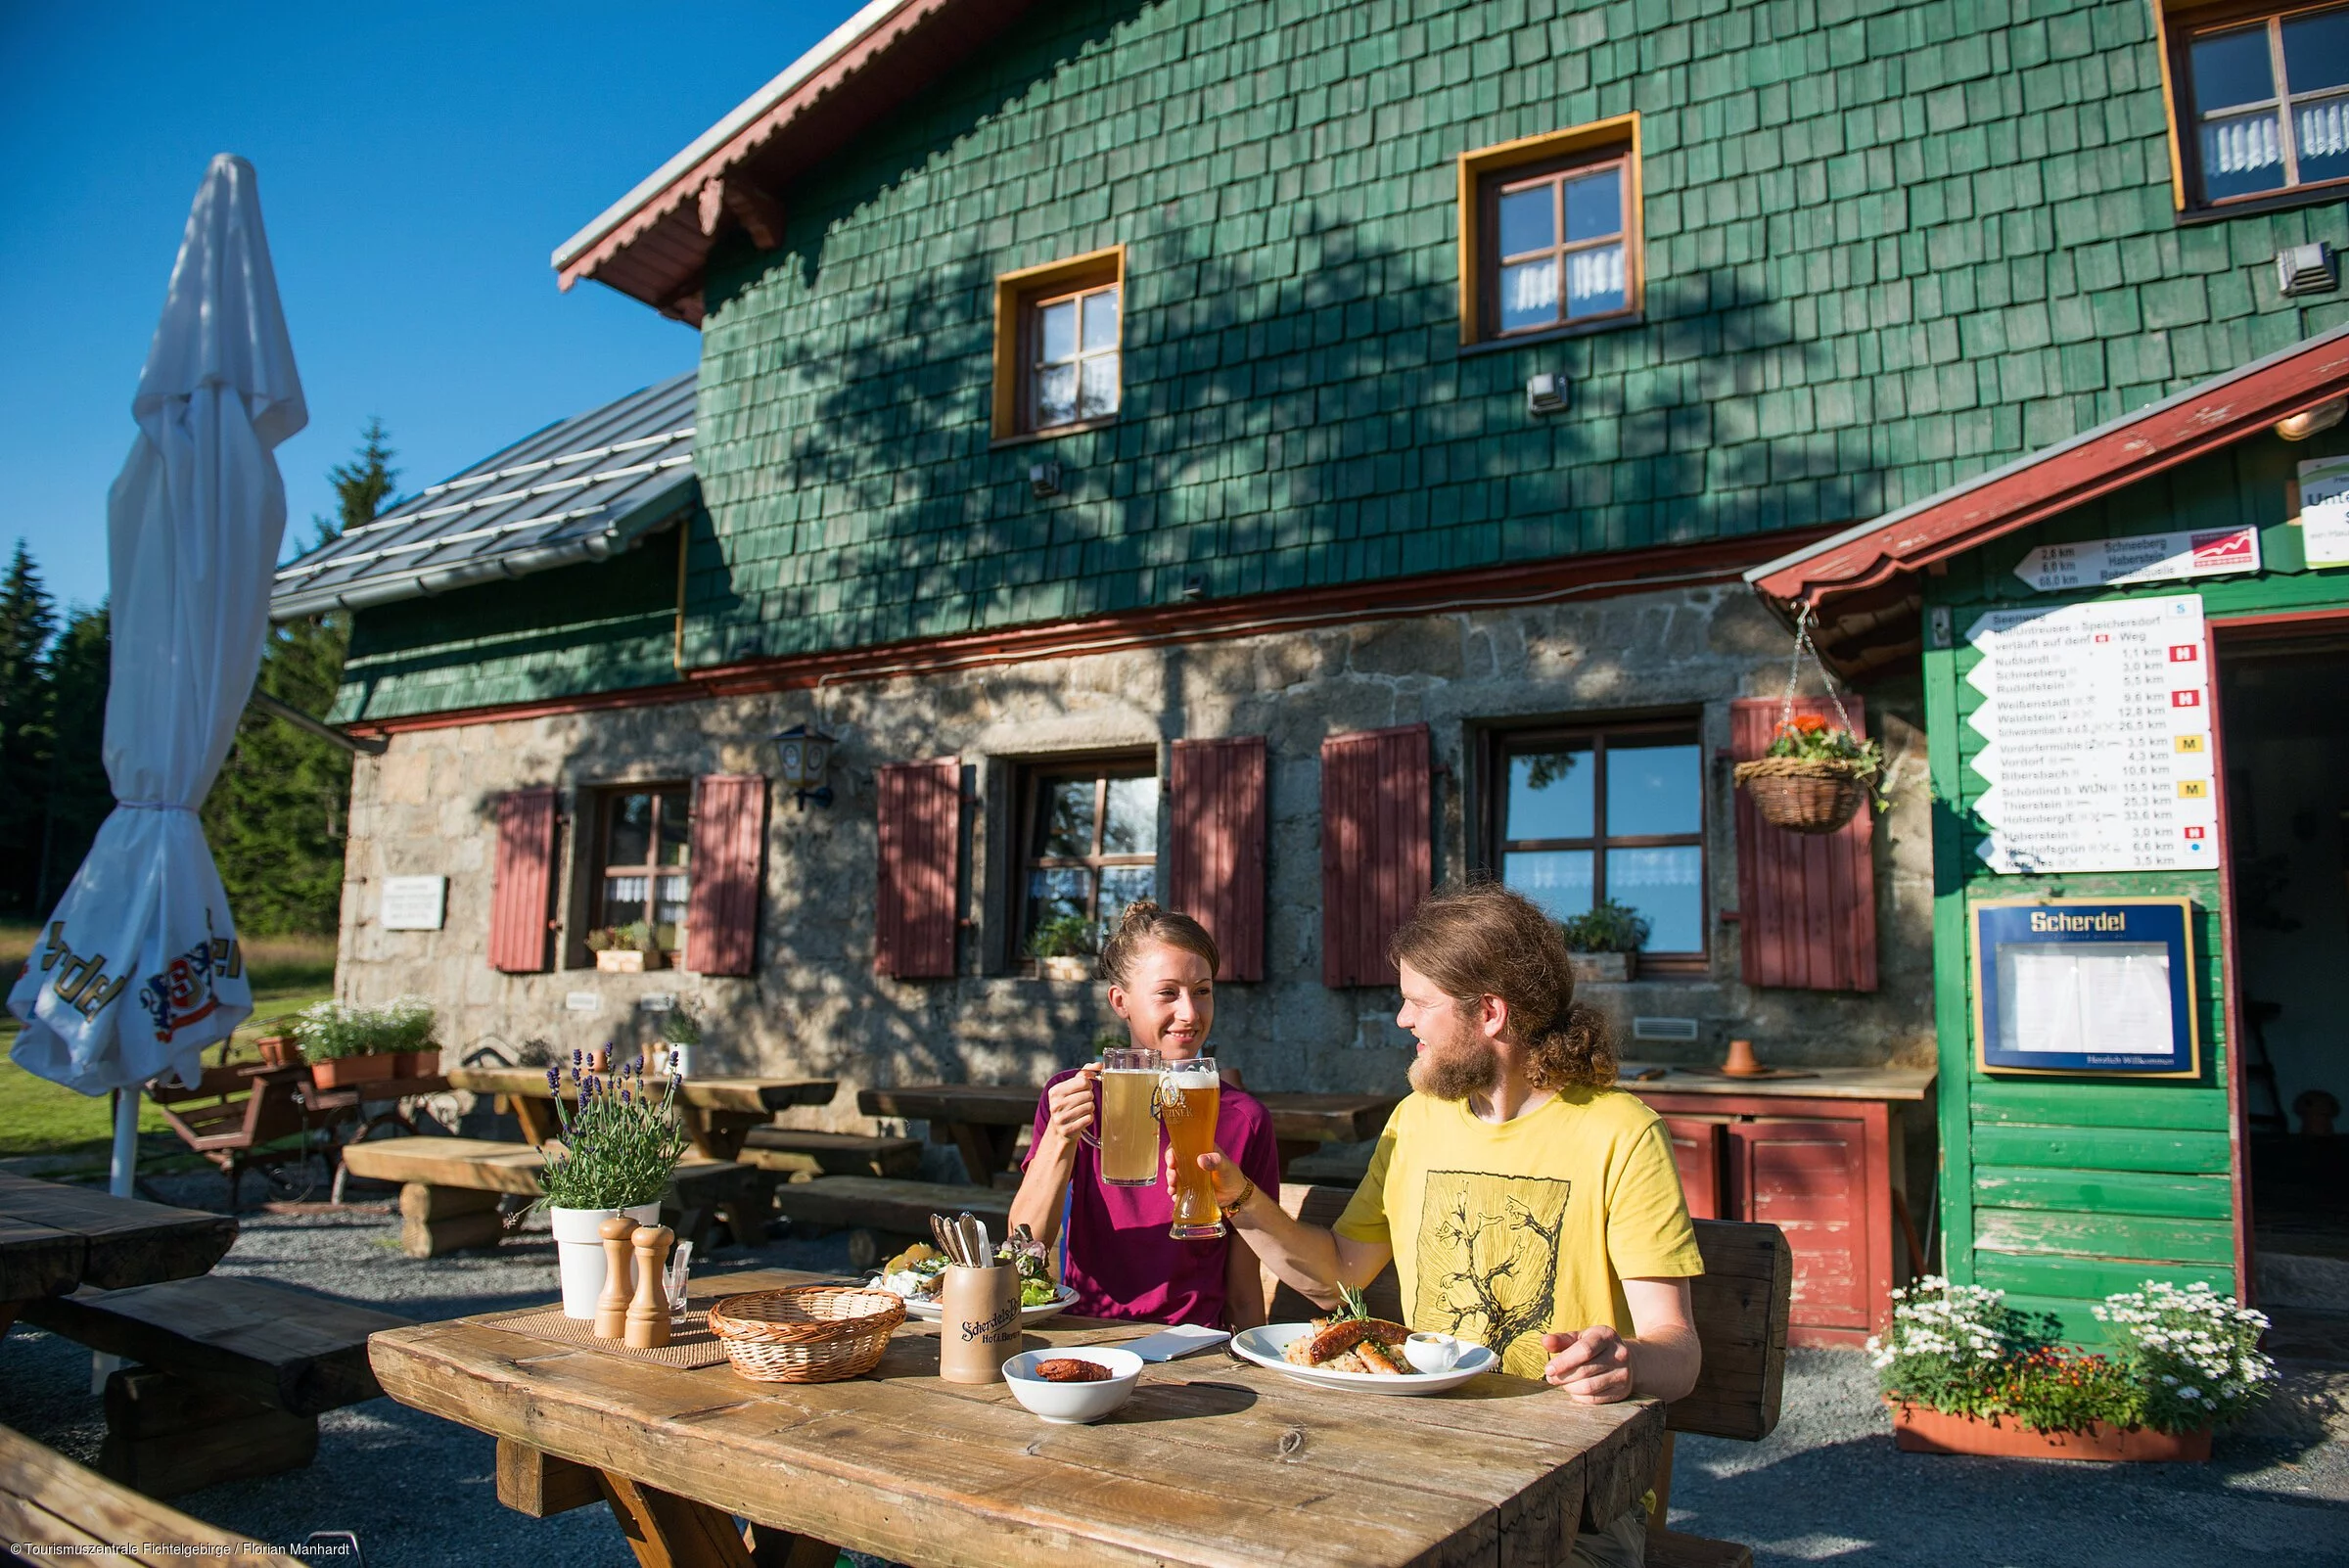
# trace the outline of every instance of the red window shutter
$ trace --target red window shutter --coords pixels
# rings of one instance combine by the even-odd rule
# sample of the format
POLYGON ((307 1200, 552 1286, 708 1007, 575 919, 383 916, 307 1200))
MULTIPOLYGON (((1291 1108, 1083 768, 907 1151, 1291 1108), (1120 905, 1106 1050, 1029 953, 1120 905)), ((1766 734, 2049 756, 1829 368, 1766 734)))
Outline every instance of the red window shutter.
POLYGON ((933 761, 884 765, 879 771, 878 831, 879 863, 875 972, 900 978, 950 978, 956 973, 955 945, 959 887, 960 763, 952 758, 933 761))
POLYGON ((763 775, 709 775, 698 780, 691 836, 689 895, 685 968, 708 975, 749 975, 755 968, 767 781, 763 775))
MULTIPOLYGON (((1746 790, 1735 791, 1742 977, 1750 986, 1871 992, 1877 988, 1876 920, 1872 866, 1873 811, 1865 807, 1835 835, 1800 835, 1765 823, 1746 790)), ((1738 700, 1732 704, 1732 752, 1738 761, 1763 757, 1779 719, 1780 701, 1774 698, 1738 700)), ((1835 723, 1832 704, 1823 698, 1796 700, 1795 714, 1816 714, 1835 723)), ((1846 703, 1856 734, 1865 735, 1864 706, 1860 698, 1847 696, 1846 703)))
POLYGON ((510 973, 543 972, 551 967, 551 942, 558 792, 549 787, 509 792, 498 798, 496 809, 497 842, 494 865, 488 960, 493 968, 510 973))
POLYGON ((1324 984, 1331 987, 1395 985, 1399 975, 1385 954, 1386 944, 1428 893, 1432 878, 1430 737, 1426 724, 1330 737, 1322 745, 1322 924, 1324 984))
POLYGON ((1173 908, 1198 919, 1216 941, 1221 959, 1217 980, 1254 982, 1265 979, 1266 860, 1267 822, 1266 743, 1262 736, 1208 740, 1178 740, 1173 743, 1170 781, 1172 841, 1169 852, 1169 902, 1173 908))

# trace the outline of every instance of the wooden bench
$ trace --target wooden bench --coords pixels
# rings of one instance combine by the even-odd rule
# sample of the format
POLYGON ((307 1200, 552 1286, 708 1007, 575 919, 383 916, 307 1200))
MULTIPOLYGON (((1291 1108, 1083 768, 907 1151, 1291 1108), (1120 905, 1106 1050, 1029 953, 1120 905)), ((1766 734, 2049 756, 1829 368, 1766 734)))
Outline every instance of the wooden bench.
POLYGON ((954 1215, 966 1211, 988 1223, 991 1235, 1000 1238, 1008 1233, 1011 1194, 993 1188, 851 1176, 830 1176, 776 1186, 773 1200, 777 1209, 805 1233, 819 1234, 838 1229, 848 1229, 850 1260, 854 1268, 867 1269, 911 1241, 930 1241, 929 1218, 932 1214, 954 1215))
POLYGON ((366 1357, 369 1334, 410 1324, 406 1317, 263 1281, 213 1274, 115 1291, 89 1289, 26 1305, 25 1319, 96 1350, 140 1363, 112 1373, 104 1390, 108 1426, 100 1466, 106 1475, 153 1496, 169 1497, 222 1481, 304 1467, 316 1456, 319 1413, 382 1395, 366 1357))
POLYGON ((922 1145, 915 1139, 760 1126, 749 1131, 738 1160, 797 1180, 826 1176, 859 1175, 885 1178, 906 1178, 918 1175, 922 1145))
POLYGON ((0 1543, 68 1548, 74 1557, 156 1565, 182 1564, 191 1557, 247 1568, 301 1568, 304 1559, 285 1553, 253 1549, 245 1537, 200 1521, 78 1464, 6 1426, 0 1426, 0 1543))
POLYGON ((183 1088, 167 1078, 146 1084, 146 1092, 187 1147, 221 1168, 227 1178, 231 1215, 240 1209, 241 1176, 247 1167, 261 1168, 305 1156, 309 1131, 325 1120, 312 1118, 301 1099, 309 1081, 306 1067, 221 1066, 203 1069, 197 1085, 183 1088), (296 1136, 301 1141, 288 1149, 267 1147, 296 1136))
MULTIPOLYGON (((538 1197, 545 1155, 527 1144, 427 1135, 353 1143, 344 1148, 344 1167, 357 1176, 400 1185, 401 1248, 410 1257, 427 1258, 461 1249, 495 1246, 508 1232, 498 1206, 501 1196, 538 1197)), ((687 1154, 663 1200, 663 1222, 703 1252, 714 1221, 722 1211, 735 1237, 756 1243, 766 1210, 764 1190, 772 1178, 753 1166, 687 1154)))
MULTIPOLYGON (((1791 1313, 1792 1254, 1782 1232, 1775 1225, 1700 1220, 1692 1222, 1706 1272, 1691 1282, 1692 1318, 1704 1353, 1698 1380, 1690 1394, 1667 1407, 1667 1430, 1657 1462, 1647 1559, 1652 1568, 1752 1568, 1750 1547, 1673 1531, 1667 1527, 1674 1432, 1758 1442, 1775 1428, 1780 1414, 1787 1331, 1791 1313)), ((1281 1188, 1281 1208, 1306 1222, 1328 1228, 1340 1217, 1354 1189, 1350 1186, 1289 1183, 1281 1188)), ((1264 1272, 1269 1321, 1292 1321, 1323 1312, 1267 1268, 1264 1272)), ((1373 1314, 1407 1323, 1396 1270, 1391 1264, 1363 1291, 1373 1314)))

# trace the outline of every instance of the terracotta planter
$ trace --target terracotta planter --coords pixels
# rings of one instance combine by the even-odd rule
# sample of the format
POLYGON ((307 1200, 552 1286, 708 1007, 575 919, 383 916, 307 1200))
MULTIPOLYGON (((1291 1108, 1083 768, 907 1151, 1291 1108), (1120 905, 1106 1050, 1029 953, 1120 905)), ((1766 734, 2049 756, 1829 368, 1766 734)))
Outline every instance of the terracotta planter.
POLYGON ((422 1079, 436 1076, 439 1066, 439 1052, 435 1050, 396 1053, 394 1079, 422 1079))
POLYGON ((1064 955, 1037 958, 1038 971, 1042 978, 1058 981, 1083 982, 1093 978, 1094 960, 1088 957, 1064 955))
POLYGON ((639 973, 662 967, 663 955, 634 949, 606 949, 595 952, 596 967, 600 973, 639 973))
POLYGON ((291 1036, 272 1036, 259 1038, 255 1042, 263 1066, 274 1068, 301 1065, 305 1059, 297 1041, 291 1036))
POLYGON ((320 1089, 346 1088, 370 1083, 390 1081, 398 1075, 404 1053, 385 1052, 316 1061, 309 1064, 313 1083, 320 1089))
POLYGON ((1992 1456, 2148 1462, 2204 1462, 2210 1458, 2211 1432, 2207 1429, 2173 1436, 2147 1428, 2118 1429, 2098 1423, 2084 1432, 2046 1433, 2011 1423, 1945 1413, 1906 1404, 1893 1404, 1892 1410, 1896 1446, 1903 1452, 1992 1456))
POLYGON ((1637 953, 1619 952, 1570 953, 1576 983, 1624 983, 1635 978, 1637 953))

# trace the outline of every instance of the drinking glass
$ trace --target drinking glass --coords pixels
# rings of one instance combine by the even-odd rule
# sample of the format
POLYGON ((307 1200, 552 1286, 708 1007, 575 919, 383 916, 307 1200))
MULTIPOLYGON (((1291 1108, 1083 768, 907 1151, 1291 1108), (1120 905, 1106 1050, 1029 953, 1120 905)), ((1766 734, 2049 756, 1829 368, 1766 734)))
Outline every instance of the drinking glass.
POLYGON ((1098 1176, 1105 1186, 1146 1187, 1159 1180, 1159 1138, 1153 1106, 1163 1062, 1157 1050, 1128 1048, 1105 1050, 1095 1087, 1095 1122, 1083 1137, 1098 1150, 1098 1176))
POLYGON ((1199 1057, 1169 1064, 1159 1076, 1159 1114, 1168 1131, 1174 1165, 1174 1221, 1169 1233, 1176 1239, 1214 1239, 1226 1233, 1210 1178, 1198 1166, 1199 1157, 1214 1152, 1220 1097, 1220 1080, 1214 1059, 1199 1057))

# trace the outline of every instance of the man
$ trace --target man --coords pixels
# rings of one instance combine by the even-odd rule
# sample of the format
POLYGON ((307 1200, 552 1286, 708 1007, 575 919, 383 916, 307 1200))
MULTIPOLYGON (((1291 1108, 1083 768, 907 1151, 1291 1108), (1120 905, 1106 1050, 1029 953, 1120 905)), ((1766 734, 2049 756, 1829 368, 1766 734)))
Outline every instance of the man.
MULTIPOLYGON (((1417 1038, 1411 1094, 1389 1119, 1365 1177, 1332 1232, 1296 1222, 1219 1154, 1202 1157, 1227 1218, 1267 1265, 1317 1302, 1333 1303, 1339 1283, 1360 1288, 1394 1261, 1410 1327, 1452 1332, 1494 1349, 1506 1371, 1543 1378, 1581 1403, 1681 1398, 1694 1386, 1701 1353, 1690 1321, 1688 1278, 1703 1272, 1666 1132, 1654 1112, 1614 1085, 1615 1057, 1597 1014, 1573 1002, 1571 963, 1555 923, 1524 896, 1482 883, 1432 895, 1390 944, 1405 1000, 1397 1021, 1417 1038)), ((1636 1509, 1598 1539, 1577 1543, 1576 1562, 1636 1564, 1642 1560, 1645 1521, 1636 1509)))

